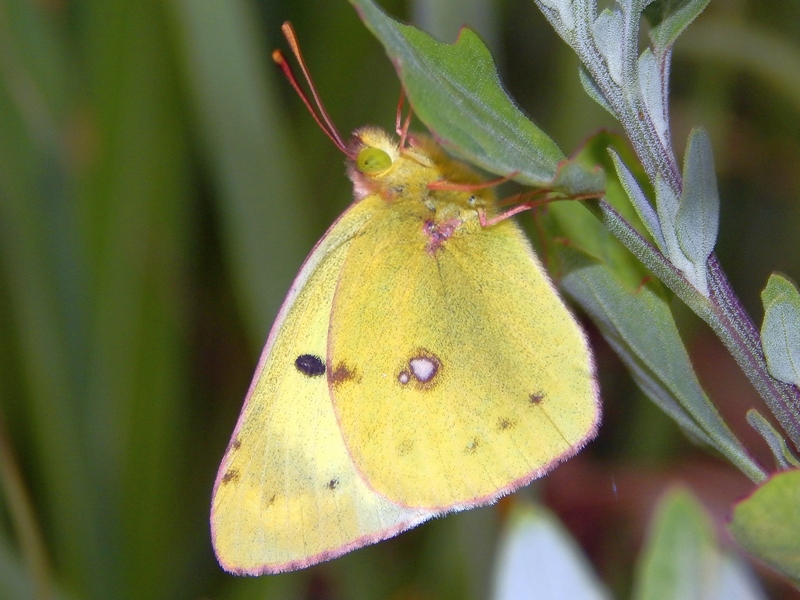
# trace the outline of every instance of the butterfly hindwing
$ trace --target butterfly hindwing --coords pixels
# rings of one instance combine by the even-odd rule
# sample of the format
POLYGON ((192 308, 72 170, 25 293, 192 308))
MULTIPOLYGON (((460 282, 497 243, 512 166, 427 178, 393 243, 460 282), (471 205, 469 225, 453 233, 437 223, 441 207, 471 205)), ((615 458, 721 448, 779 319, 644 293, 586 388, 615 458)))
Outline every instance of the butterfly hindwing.
POLYGON ((508 219, 488 228, 479 226, 476 211, 463 211, 444 220, 422 202, 388 205, 381 200, 368 198, 361 202, 376 202, 376 217, 352 244, 345 259, 334 300, 328 353, 332 395, 341 430, 356 466, 373 489, 402 505, 435 510, 447 510, 484 503, 527 483, 577 451, 594 435, 599 413, 592 363, 584 336, 552 286, 519 228, 508 219))
POLYGON ((430 517, 431 512, 404 508, 387 501, 366 486, 351 461, 340 434, 329 395, 327 375, 324 371, 330 313, 337 281, 352 238, 369 215, 357 205, 336 222, 306 262, 274 326, 230 444, 220 468, 215 487, 211 517, 214 546, 221 564, 231 572, 251 574, 272 573, 304 567, 339 555, 351 549, 389 537, 430 517))

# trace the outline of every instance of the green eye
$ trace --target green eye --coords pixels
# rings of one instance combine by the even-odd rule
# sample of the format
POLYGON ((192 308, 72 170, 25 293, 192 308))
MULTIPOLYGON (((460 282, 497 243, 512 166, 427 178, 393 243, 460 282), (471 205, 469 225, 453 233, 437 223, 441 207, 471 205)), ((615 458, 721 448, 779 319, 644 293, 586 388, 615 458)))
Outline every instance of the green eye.
POLYGON ((356 163, 357 169, 363 173, 375 173, 383 171, 389 168, 392 164, 392 159, 386 152, 378 148, 373 147, 369 147, 360 151, 357 157, 356 163))

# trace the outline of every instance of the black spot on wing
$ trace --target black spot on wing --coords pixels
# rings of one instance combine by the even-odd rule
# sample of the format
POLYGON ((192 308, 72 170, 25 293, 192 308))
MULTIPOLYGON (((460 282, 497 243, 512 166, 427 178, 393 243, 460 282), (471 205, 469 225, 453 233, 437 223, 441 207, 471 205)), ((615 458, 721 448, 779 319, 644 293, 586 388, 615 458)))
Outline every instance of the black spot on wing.
POLYGON ((397 446, 397 452, 398 456, 405 456, 411 453, 413 449, 413 442, 410 440, 405 440, 397 446))
POLYGON ((357 380, 358 377, 355 369, 350 367, 341 361, 333 370, 333 371, 329 376, 330 383, 335 387, 345 382, 353 380, 357 380))
POLYGON ((325 372, 325 365, 321 358, 317 356, 309 354, 304 354, 297 357, 295 361, 295 366, 300 372, 309 377, 317 377, 323 375, 325 372))
POLYGON ((239 473, 238 469, 229 469, 223 476, 221 482, 223 484, 227 484, 238 481, 240 477, 240 473, 239 473))
POLYGON ((534 406, 539 404, 544 401, 545 397, 544 393, 541 391, 537 391, 529 395, 529 403, 534 406))
POLYGON ((505 431, 510 429, 514 427, 516 423, 512 420, 503 416, 502 418, 498 419, 497 428, 500 431, 505 431))
POLYGON ((326 488, 332 491, 338 488, 340 482, 338 478, 333 478, 326 484, 326 488))

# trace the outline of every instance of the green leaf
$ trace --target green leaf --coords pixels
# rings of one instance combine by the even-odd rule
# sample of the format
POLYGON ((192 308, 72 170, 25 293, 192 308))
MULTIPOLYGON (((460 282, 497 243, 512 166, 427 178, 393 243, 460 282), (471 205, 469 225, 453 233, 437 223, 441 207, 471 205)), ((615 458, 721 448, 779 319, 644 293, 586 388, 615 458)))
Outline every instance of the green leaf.
POLYGON ((662 54, 672 46, 677 38, 685 29, 705 8, 711 0, 657 0, 649 5, 643 12, 651 27, 650 36, 657 54, 662 54))
POLYGON ((671 147, 671 139, 668 121, 668 112, 665 105, 669 102, 665 94, 663 76, 663 65, 659 64, 657 58, 648 47, 640 56, 637 62, 638 75, 641 94, 647 108, 648 114, 664 147, 671 147))
POLYGON ((673 489, 659 502, 637 570, 633 598, 637 600, 682 600, 688 598, 705 598, 702 592, 708 587, 708 572, 714 569, 715 543, 713 528, 703 509, 688 491, 681 489, 673 489))
POLYGON ((708 587, 708 572, 714 570, 715 542, 713 528, 703 509, 688 491, 673 489, 660 501, 638 566, 633 598, 637 600, 680 600, 688 598, 705 598, 702 592, 708 587))
POLYGON ((569 42, 575 35, 577 22, 583 17, 584 9, 580 3, 575 3, 570 0, 535 0, 537 5, 559 35, 569 42), (576 7, 578 11, 576 15, 576 7))
POLYGON ((623 24, 623 13, 619 5, 615 3, 613 10, 605 9, 599 14, 592 25, 593 37, 598 50, 604 59, 608 68, 609 75, 617 85, 623 85, 624 79, 623 55, 625 28, 623 24))
MULTIPOLYGON (((584 252, 608 265, 627 286, 634 290, 650 273, 636 259, 585 206, 585 202, 564 201, 549 203, 545 218, 540 219, 552 239, 567 238, 584 252)), ((615 207, 625 220, 639 230, 644 230, 633 207, 622 186, 614 175, 614 165, 608 151, 609 147, 614 146, 629 159, 634 160, 624 138, 617 134, 602 130, 586 140, 570 160, 579 163, 583 171, 593 168, 603 170, 606 175, 604 199, 615 207)), ((544 255, 557 256, 560 242, 556 242, 552 250, 545 250, 544 255)))
POLYGON ((607 99, 597 83, 584 65, 581 65, 579 69, 579 79, 584 89, 589 96, 610 114, 616 118, 616 116, 607 99))
POLYGON ((684 162, 683 179, 683 188, 675 222, 676 234, 681 248, 684 254, 694 266, 696 276, 693 282, 700 291, 707 293, 706 269, 705 264, 715 245, 718 231, 720 203, 710 137, 704 129, 695 127, 690 134, 684 162))
POLYGON ((767 285, 761 294, 765 312, 761 332, 762 344, 770 374, 778 380, 800 386, 800 294, 793 283, 779 274, 772 274, 767 285))
POLYGON ((664 250, 666 246, 657 214, 632 172, 627 167, 615 150, 609 148, 609 153, 613 161, 617 176, 637 214, 649 233, 660 249, 664 250))
POLYGON ((759 434, 767 443, 775 458, 779 469, 785 469, 795 467, 800 467, 800 462, 794 455, 790 449, 785 439, 781 435, 761 413, 754 409, 749 409, 746 416, 748 422, 759 434))
POLYGON ((604 171, 597 166, 588 166, 582 161, 571 157, 562 161, 558 165, 555 175, 547 187, 551 189, 566 191, 572 196, 591 197, 598 197, 603 194, 605 182, 604 171))
POLYGON ((711 519, 701 505, 688 491, 679 488, 669 491, 659 502, 642 555, 638 563, 633 596, 634 600, 677 600, 692 599, 715 600, 760 600, 765 597, 750 572, 734 555, 721 552, 716 539, 711 519))
POLYGON ((800 583, 800 470, 791 470, 774 475, 769 481, 762 485, 748 498, 738 503, 734 511, 734 516, 729 528, 733 536, 746 550, 778 571, 791 578, 796 584, 800 583))
POLYGON ((556 519, 544 509, 521 503, 516 505, 507 522, 506 530, 501 539, 497 555, 494 586, 492 600, 533 600, 545 598, 549 600, 597 600, 610 597, 573 540, 556 519))
POLYGON ((659 173, 656 177, 654 188, 656 199, 656 208, 666 249, 665 254, 673 265, 685 275, 692 275, 694 271, 694 266, 683 253, 676 233, 676 217, 679 206, 679 199, 673 191, 666 180, 659 173))
MULTIPOLYGON (((557 168, 564 155, 554 142, 521 112, 503 89, 489 51, 474 32, 464 27, 454 45, 443 44, 415 28, 401 24, 390 18, 370 0, 351 0, 370 31, 381 41, 397 70, 405 91, 417 116, 450 152, 491 172, 503 175, 518 173, 515 179, 523 184, 553 188, 557 168)), ((567 177, 559 181, 560 189, 571 195, 587 194, 588 188, 602 192, 602 176, 589 170, 586 175, 593 184, 587 185, 584 178, 567 177)))
POLYGON ((670 416, 692 435, 713 445, 753 480, 760 481, 764 476, 763 471, 746 452, 701 388, 666 302, 646 285, 635 291, 629 291, 607 266, 584 255, 574 248, 564 247, 560 252, 567 271, 562 280, 562 286, 591 317, 605 338, 622 359, 643 391, 670 416))

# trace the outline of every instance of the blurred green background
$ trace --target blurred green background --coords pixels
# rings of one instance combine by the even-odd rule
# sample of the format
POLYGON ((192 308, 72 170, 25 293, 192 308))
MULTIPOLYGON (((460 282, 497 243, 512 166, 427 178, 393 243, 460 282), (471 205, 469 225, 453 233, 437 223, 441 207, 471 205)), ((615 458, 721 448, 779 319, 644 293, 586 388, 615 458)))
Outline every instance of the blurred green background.
MULTIPOLYGON (((0 508, 0 598, 32 598, 48 590, 69 598, 484 598, 490 585, 496 539, 505 504, 440 519, 386 542, 296 574, 250 579, 229 577, 217 565, 210 546, 208 513, 212 483, 272 320, 305 254, 351 199, 341 156, 317 128, 269 58, 284 20, 293 21, 320 92, 343 133, 367 123, 393 128, 399 85, 389 61, 344 0, 0 0, 0 508)), ((712 134, 722 190, 722 222, 717 252, 753 318, 762 318, 758 295, 772 269, 800 279, 800 43, 800 1, 717 0, 679 40, 673 63, 672 125, 679 155, 691 126, 704 123, 712 134)), ((731 502, 751 490, 747 479, 723 462, 697 449, 641 395, 595 331, 587 324, 600 368, 605 416, 599 437, 586 451, 522 493, 543 500, 563 519, 613 590, 628 595, 632 563, 653 503, 671 480, 686 481, 722 523, 731 502)), ((450 42, 464 21, 478 30, 494 52, 503 79, 524 110, 569 153, 590 133, 615 124, 580 90, 576 60, 528 0, 382 2, 388 11, 450 42)), ((747 431, 743 412, 760 401, 711 333, 676 302, 676 314, 706 389, 758 458, 771 467, 765 445, 747 431)), ((762 571, 773 597, 795 597, 782 584, 762 571)))

